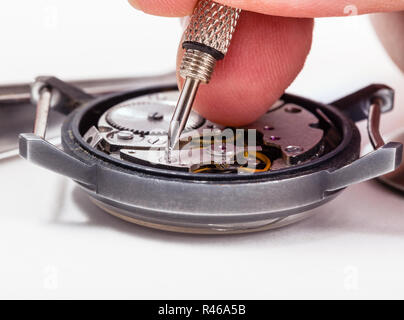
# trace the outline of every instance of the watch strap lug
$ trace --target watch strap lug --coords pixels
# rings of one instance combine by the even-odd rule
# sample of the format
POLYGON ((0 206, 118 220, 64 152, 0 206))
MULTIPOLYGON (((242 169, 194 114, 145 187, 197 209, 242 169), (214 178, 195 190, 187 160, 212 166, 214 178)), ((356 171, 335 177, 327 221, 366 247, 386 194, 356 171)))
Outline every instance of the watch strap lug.
POLYGON ((336 101, 329 103, 336 107, 341 111, 347 116, 355 122, 357 122, 368 118, 369 114, 369 109, 376 99, 381 101, 381 113, 385 113, 391 111, 394 106, 394 98, 395 94, 393 89, 385 85, 377 84, 373 84, 356 92, 336 101))
POLYGON ((396 142, 391 142, 350 164, 327 174, 327 186, 326 191, 335 191, 349 186, 350 185, 373 179, 391 172, 397 169, 400 165, 402 161, 403 149, 403 145, 396 142))
POLYGON ((95 189, 97 176, 97 167, 94 165, 88 165, 76 159, 42 138, 34 134, 27 133, 19 135, 19 140, 20 156, 40 166, 53 171, 57 173, 68 177, 78 182, 86 185, 91 189, 95 189))
POLYGON ((37 78, 33 85, 31 87, 31 99, 33 104, 37 104, 38 101, 43 88, 47 88, 51 91, 52 95, 51 108, 63 114, 67 115, 75 109, 84 103, 94 98, 95 97, 85 92, 77 87, 63 81, 55 77, 49 76, 42 76, 37 78))

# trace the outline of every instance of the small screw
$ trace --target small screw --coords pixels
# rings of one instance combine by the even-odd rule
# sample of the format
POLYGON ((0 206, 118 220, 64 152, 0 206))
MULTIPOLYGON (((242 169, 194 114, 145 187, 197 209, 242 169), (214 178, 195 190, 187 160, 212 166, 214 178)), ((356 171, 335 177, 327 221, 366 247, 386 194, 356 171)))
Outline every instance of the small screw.
POLYGON ((264 130, 271 131, 269 130, 274 130, 274 127, 266 125, 265 127, 264 125, 264 130))
POLYGON ((275 141, 277 141, 281 139, 280 137, 276 136, 270 136, 270 140, 275 141))
POLYGON ((299 146, 287 146, 285 149, 286 152, 291 153, 298 153, 303 151, 303 148, 299 146))
POLYGON ((149 143, 153 145, 161 145, 167 142, 166 141, 165 139, 162 139, 158 137, 153 137, 149 139, 148 138, 148 143, 149 143))
POLYGON ((125 140, 132 140, 134 138, 134 134, 132 132, 128 131, 120 131, 119 133, 118 131, 117 137, 118 135, 118 139, 125 140))
POLYGON ((148 141, 148 143, 153 144, 155 144, 159 142, 159 138, 153 137, 154 138, 150 138, 148 141))

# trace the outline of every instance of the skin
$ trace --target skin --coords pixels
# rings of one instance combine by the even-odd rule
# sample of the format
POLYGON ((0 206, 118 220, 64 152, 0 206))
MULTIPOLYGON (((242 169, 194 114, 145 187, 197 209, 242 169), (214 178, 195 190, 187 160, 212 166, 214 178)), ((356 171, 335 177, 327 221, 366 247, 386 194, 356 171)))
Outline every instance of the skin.
MULTIPOLYGON (((194 107, 198 112, 208 119, 221 124, 236 126, 248 124, 260 117, 278 99, 299 73, 303 67, 311 46, 313 26, 313 18, 329 16, 346 16, 354 14, 362 14, 374 12, 387 12, 404 10, 404 0, 270 0, 214 0, 218 2, 245 10, 241 17, 229 51, 225 59, 218 62, 210 85, 201 85, 194 107)), ((128 0, 134 7, 147 13, 155 15, 174 17, 183 17, 191 14, 198 0, 128 0)), ((177 67, 181 60, 183 51, 180 45, 178 52, 177 67)), ((178 77, 181 88, 183 80, 178 77)))

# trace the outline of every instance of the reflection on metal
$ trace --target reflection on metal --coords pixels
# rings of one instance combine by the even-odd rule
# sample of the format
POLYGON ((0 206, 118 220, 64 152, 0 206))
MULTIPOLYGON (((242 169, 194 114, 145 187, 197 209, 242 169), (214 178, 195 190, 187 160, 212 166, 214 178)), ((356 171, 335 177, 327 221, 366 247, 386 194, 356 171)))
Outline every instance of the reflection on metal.
MULTIPOLYGON (((379 180, 384 183, 400 191, 404 192, 404 166, 402 163, 401 166, 393 172, 381 177, 379 180)), ((396 141, 404 144, 404 129, 401 129, 400 131, 392 135, 389 139, 390 140, 396 141)))
POLYGON ((40 92, 39 99, 37 105, 35 122, 34 127, 34 133, 39 136, 45 139, 48 118, 52 96, 51 90, 45 87, 40 92))
POLYGON ((379 100, 381 99, 378 99, 374 101, 374 102, 370 107, 369 111, 368 130, 369 137, 372 144, 375 149, 379 149, 385 145, 385 143, 380 132, 380 125, 381 109, 382 101, 379 100))

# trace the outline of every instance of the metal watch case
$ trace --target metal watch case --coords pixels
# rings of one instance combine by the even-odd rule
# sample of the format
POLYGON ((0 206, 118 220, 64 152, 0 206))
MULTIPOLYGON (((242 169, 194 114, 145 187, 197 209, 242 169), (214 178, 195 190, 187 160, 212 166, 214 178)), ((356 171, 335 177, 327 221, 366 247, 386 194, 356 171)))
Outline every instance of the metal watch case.
POLYGON ((97 205, 107 212, 127 221, 152 228, 180 232, 207 234, 238 233, 264 230, 286 225, 304 218, 308 215, 307 211, 324 204, 338 196, 349 185, 375 178, 393 171, 401 164, 403 148, 401 144, 392 142, 385 144, 378 130, 380 114, 393 108, 394 94, 392 89, 383 85, 372 85, 353 94, 327 105, 286 93, 281 99, 322 117, 336 129, 340 138, 332 150, 317 158, 280 169, 251 175, 227 174, 197 174, 154 167, 115 158, 93 147, 85 141, 84 135, 99 119, 105 111, 127 100, 159 92, 176 89, 175 81, 156 78, 154 82, 136 90, 95 98, 85 94, 78 89, 71 90, 71 86, 54 78, 40 78, 33 90, 37 98, 45 87, 62 98, 49 103, 48 107, 60 110, 68 115, 61 130, 63 149, 58 148, 37 134, 20 134, 20 155, 28 160, 72 179, 83 189, 97 205), (369 135, 375 148, 367 155, 360 157, 360 133, 354 123, 366 119, 369 123, 369 135))

